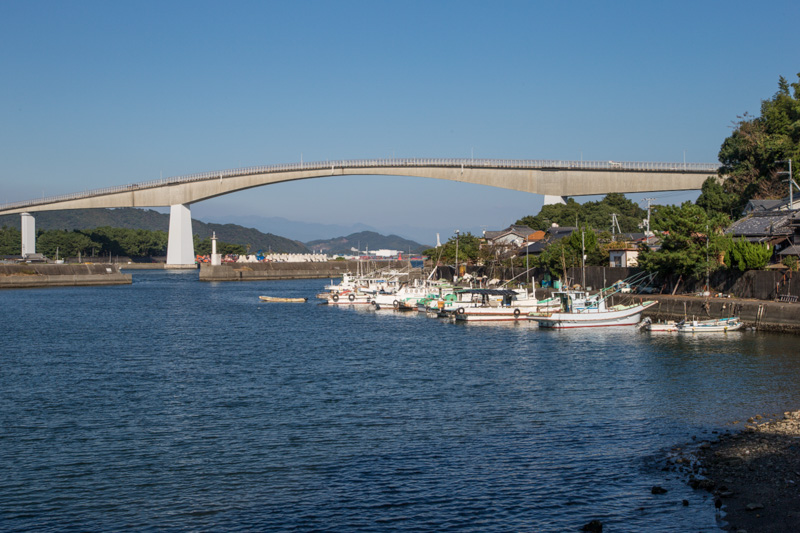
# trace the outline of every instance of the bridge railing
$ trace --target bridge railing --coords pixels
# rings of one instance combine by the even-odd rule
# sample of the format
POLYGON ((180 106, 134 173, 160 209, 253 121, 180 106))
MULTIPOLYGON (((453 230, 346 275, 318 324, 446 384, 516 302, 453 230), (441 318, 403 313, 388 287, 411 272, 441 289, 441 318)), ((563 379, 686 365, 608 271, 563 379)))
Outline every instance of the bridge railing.
POLYGON ((332 172, 337 169, 360 168, 403 168, 426 167, 485 168, 565 170, 599 170, 653 172, 716 173, 720 165, 703 163, 637 162, 547 160, 488 159, 458 158, 445 159, 436 158, 394 158, 390 159, 334 160, 260 166, 214 171, 159 179, 132 184, 110 187, 31 200, 8 203, 0 206, 0 210, 7 210, 127 192, 193 182, 260 174, 330 169, 332 172))

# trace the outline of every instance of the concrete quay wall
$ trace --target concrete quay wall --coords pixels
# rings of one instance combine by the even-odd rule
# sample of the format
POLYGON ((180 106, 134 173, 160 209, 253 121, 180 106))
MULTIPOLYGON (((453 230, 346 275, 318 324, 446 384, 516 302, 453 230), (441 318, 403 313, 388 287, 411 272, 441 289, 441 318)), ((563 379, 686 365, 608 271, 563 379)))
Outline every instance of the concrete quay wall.
MULTIPOLYGON (((233 263, 214 266, 204 263, 200 265, 199 280, 204 281, 246 281, 292 279, 309 279, 338 278, 347 272, 356 273, 359 269, 363 270, 366 264, 355 261, 330 261, 326 262, 314 263, 309 262, 295 263, 270 262, 266 263, 233 263)), ((386 261, 369 263, 369 269, 390 267, 400 269, 408 266, 408 262, 404 261, 386 261)))
POLYGON ((635 302, 653 300, 659 302, 645 311, 643 315, 655 320, 670 320, 723 318, 733 316, 739 316, 746 326, 761 331, 800 333, 800 304, 736 298, 721 298, 693 296, 649 295, 635 295, 630 297, 615 296, 613 299, 618 302, 632 298, 635 302))
POLYGON ((57 287, 66 286, 90 286, 132 284, 132 278, 130 274, 122 274, 117 264, 32 264, 0 264, 0 289, 57 287))

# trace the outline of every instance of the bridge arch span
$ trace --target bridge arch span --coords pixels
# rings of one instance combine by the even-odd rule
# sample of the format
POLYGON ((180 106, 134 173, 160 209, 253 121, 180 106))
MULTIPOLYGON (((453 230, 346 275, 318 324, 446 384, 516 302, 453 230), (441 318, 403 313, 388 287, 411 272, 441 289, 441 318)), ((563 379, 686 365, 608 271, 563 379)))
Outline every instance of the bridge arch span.
POLYGON ((171 207, 168 263, 179 265, 194 264, 189 204, 252 188, 291 181, 337 176, 358 175, 386 175, 430 178, 502 188, 523 192, 557 197, 661 191, 698 190, 708 177, 717 175, 719 165, 699 163, 657 163, 600 161, 458 159, 375 159, 371 160, 344 160, 264 166, 210 172, 144 182, 46 198, 0 205, 0 214, 27 213, 52 210, 133 207, 171 207))

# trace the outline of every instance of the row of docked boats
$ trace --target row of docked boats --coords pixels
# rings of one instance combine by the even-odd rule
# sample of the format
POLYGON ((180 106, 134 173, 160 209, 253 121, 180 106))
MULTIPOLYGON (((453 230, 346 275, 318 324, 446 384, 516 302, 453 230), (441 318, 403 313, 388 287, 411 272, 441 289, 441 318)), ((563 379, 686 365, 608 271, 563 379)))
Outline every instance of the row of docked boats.
POLYGON ((539 327, 556 329, 639 325, 640 329, 648 331, 679 331, 696 333, 718 331, 734 331, 743 327, 738 317, 713 321, 686 321, 675 323, 655 323, 648 319, 641 321, 642 313, 657 302, 645 301, 613 304, 611 297, 616 294, 625 295, 629 282, 617 283, 594 294, 580 290, 566 290, 555 292, 550 298, 538 299, 534 291, 523 289, 472 287, 459 287, 445 281, 421 280, 403 281, 404 272, 378 272, 370 277, 344 275, 341 283, 326 285, 326 292, 317 296, 332 305, 371 305, 375 310, 388 309, 402 311, 418 310, 429 315, 460 321, 511 321, 526 320, 538 322, 539 327))

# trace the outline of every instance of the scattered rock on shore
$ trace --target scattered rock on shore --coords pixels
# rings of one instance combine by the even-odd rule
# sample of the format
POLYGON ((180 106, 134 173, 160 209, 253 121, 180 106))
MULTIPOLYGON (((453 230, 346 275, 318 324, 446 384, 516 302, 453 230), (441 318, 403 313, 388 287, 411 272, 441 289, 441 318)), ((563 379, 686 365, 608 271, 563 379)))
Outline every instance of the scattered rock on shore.
POLYGON ((725 513, 723 520, 727 523, 726 530, 734 531, 782 532, 800 530, 800 411, 785 412, 781 419, 766 420, 761 414, 750 418, 744 431, 720 436, 718 440, 699 446, 694 454, 682 454, 680 463, 674 459, 675 468, 687 475, 690 486, 711 492, 725 513))

